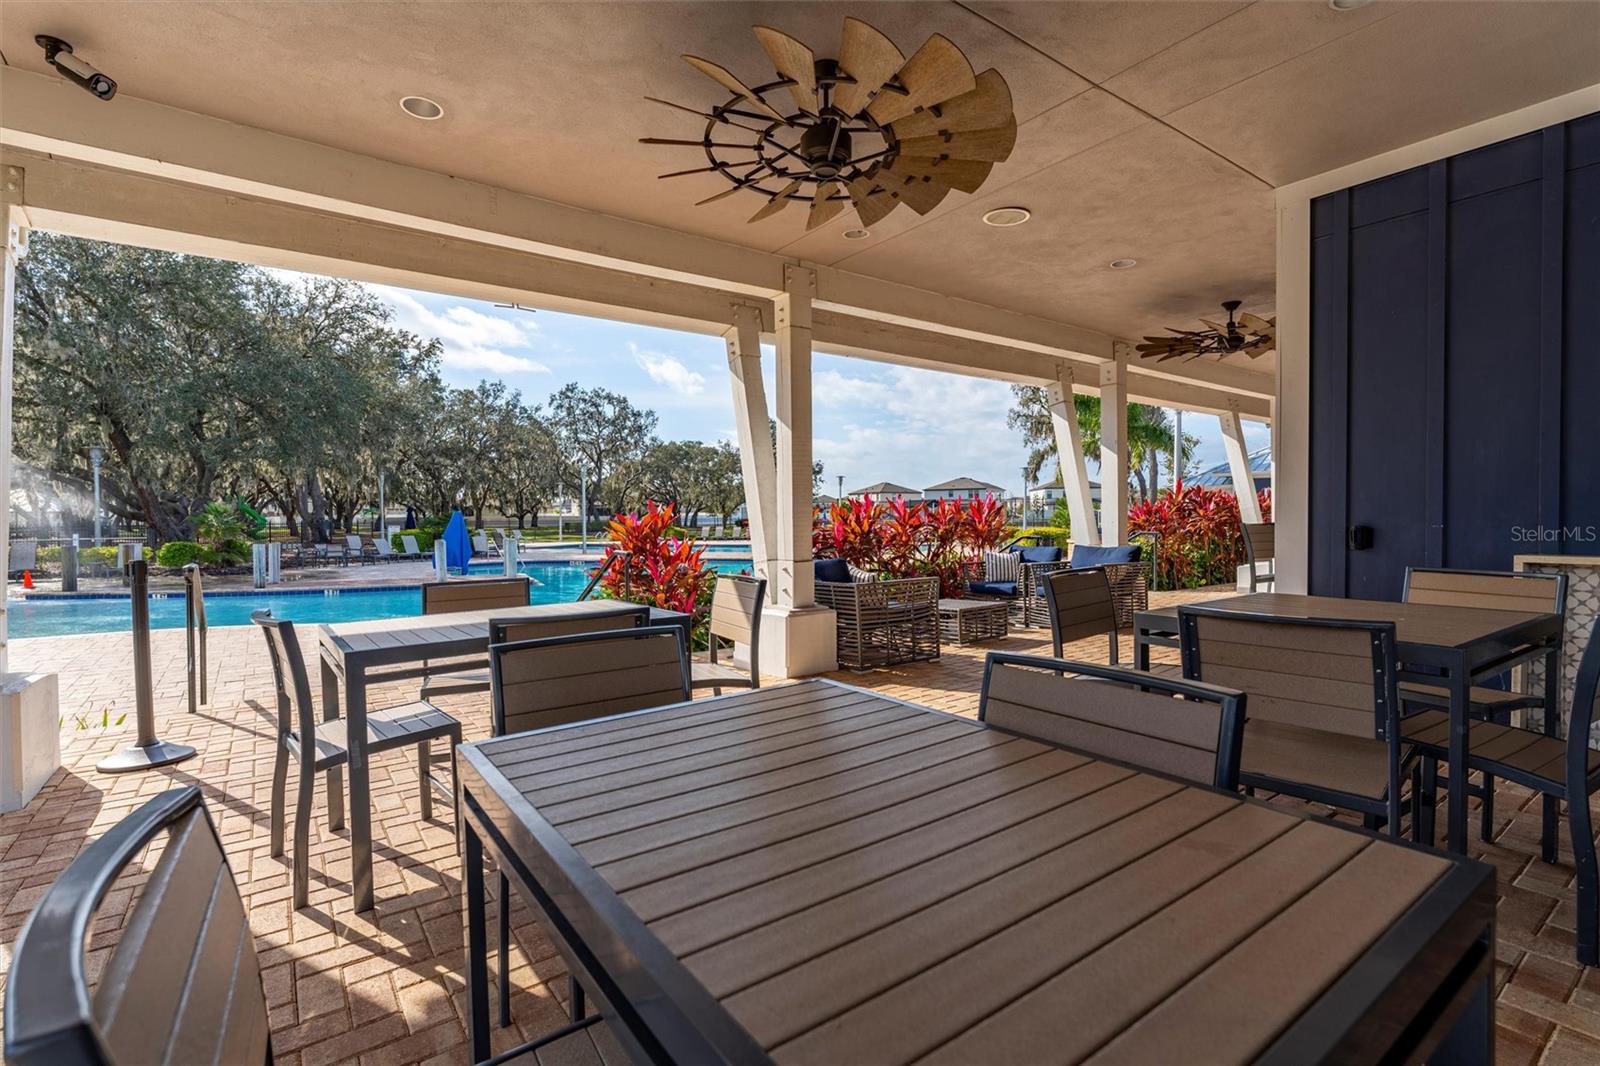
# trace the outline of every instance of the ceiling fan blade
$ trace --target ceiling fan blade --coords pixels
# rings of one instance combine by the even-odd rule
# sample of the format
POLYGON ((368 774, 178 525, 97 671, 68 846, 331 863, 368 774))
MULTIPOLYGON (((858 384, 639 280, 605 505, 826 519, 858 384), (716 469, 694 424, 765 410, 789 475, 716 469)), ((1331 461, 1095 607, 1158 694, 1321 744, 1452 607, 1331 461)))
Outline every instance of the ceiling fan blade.
POLYGON ((746 173, 727 189, 713 195, 695 203, 694 206, 700 206, 714 202, 758 183, 762 178, 757 176, 769 168, 764 163, 758 165, 746 173))
POLYGON ((862 176, 847 184, 846 188, 853 202, 863 226, 870 228, 889 214, 899 202, 885 191, 881 189, 876 181, 862 176))
POLYGON ((925 109, 973 91, 976 86, 976 78, 969 62, 959 48, 941 34, 933 34, 896 74, 905 93, 886 91, 879 94, 867 108, 868 115, 881 124, 889 124, 920 109, 925 109))
POLYGON ((759 42, 773 63, 776 71, 780 76, 794 82, 789 91, 799 109, 815 114, 818 110, 817 84, 815 77, 815 58, 812 50, 801 42, 779 31, 759 24, 753 28, 759 42))
POLYGON ((872 93, 877 90, 905 64, 905 58, 892 41, 875 28, 856 18, 844 18, 839 62, 842 72, 855 79, 854 83, 838 83, 832 95, 832 104, 845 114, 853 116, 866 106, 872 93))
POLYGON ((900 155, 891 166, 884 168, 885 173, 905 177, 925 178, 933 183, 948 186, 967 193, 975 192, 987 178, 993 167, 993 163, 951 159, 932 159, 900 155))
POLYGON ((840 183, 832 182, 822 182, 817 187, 811 204, 806 223, 806 231, 811 231, 831 220, 844 209, 845 200, 831 198, 841 189, 840 183))
POLYGON ((1275 337, 1275 326, 1261 317, 1248 312, 1242 312, 1238 319, 1240 325, 1248 328, 1265 337, 1275 337))
POLYGON ((715 202, 733 194, 746 187, 744 184, 737 184, 711 196, 696 202, 693 206, 701 206, 715 202))
POLYGON ((906 155, 922 157, 947 157, 953 159, 1000 162, 1009 157, 1016 141, 1017 127, 1014 119, 1004 125, 992 129, 942 133, 929 136, 903 139, 899 142, 900 151, 906 155))
POLYGON ((728 70, 713 62, 688 54, 683 54, 685 61, 711 78, 730 92, 747 100, 756 110, 778 122, 784 122, 785 118, 728 70))
POLYGON ((800 188, 801 180, 795 180, 785 187, 748 219, 749 224, 763 220, 776 214, 789 204, 789 196, 800 188))
POLYGON ((1225 339, 1229 335, 1229 331, 1227 327, 1201 317, 1200 321, 1210 330, 1215 332, 1221 337, 1225 339))
POLYGON ((890 175, 883 183, 891 196, 904 202, 919 214, 925 215, 940 203, 950 191, 951 186, 928 181, 921 177, 901 175, 897 176, 890 175))

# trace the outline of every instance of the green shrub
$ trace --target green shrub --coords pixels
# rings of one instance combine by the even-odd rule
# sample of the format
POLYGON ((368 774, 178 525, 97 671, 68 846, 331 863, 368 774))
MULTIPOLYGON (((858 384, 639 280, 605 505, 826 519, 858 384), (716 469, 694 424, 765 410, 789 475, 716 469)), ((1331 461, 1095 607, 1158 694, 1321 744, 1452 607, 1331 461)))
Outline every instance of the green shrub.
POLYGON ((99 563, 113 567, 117 563, 118 549, 114 546, 93 547, 81 548, 79 553, 80 567, 92 563, 99 563))
POLYGON ((1044 545, 1052 545, 1066 549, 1071 546, 1070 530, 1059 526, 1033 526, 1020 529, 1015 532, 1013 539, 1022 538, 1036 538, 1037 543, 1044 545))
POLYGON ((391 535, 391 546, 397 551, 401 552, 405 551, 403 536, 413 536, 420 551, 427 553, 431 552, 434 543, 442 529, 438 531, 429 531, 422 528, 418 528, 397 533, 391 535))
POLYGON ((40 566, 58 570, 62 557, 62 548, 58 546, 38 547, 36 555, 37 561, 40 566))
POLYGON ((154 561, 157 566, 166 568, 177 569, 201 559, 205 551, 199 543, 182 540, 166 542, 155 552, 154 561))

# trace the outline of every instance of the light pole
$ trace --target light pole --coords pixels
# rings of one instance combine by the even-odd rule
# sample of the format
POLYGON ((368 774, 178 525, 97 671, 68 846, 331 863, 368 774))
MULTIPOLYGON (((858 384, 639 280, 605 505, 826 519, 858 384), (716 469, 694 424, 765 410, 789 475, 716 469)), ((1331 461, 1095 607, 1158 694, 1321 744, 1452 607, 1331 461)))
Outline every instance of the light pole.
POLYGON ((1023 487, 1022 496, 1022 506, 1021 510, 1022 518, 1022 524, 1025 526, 1029 524, 1028 512, 1030 503, 1028 489, 1028 469, 1026 465, 1021 470, 1023 487))
POLYGON ((101 447, 91 447, 90 454, 93 473, 94 515, 94 542, 96 547, 100 546, 102 538, 101 515, 101 469, 103 458, 103 453, 101 447))
POLYGON ((386 516, 385 473, 380 469, 378 476, 378 514, 377 531, 380 536, 387 540, 386 516))
POLYGON ((838 495, 835 499, 841 502, 844 498, 843 486, 844 482, 844 475, 841 474, 837 476, 838 486, 838 495))
POLYGON ((587 550, 588 519, 587 508, 587 467, 580 467, 580 551, 586 554, 587 550))

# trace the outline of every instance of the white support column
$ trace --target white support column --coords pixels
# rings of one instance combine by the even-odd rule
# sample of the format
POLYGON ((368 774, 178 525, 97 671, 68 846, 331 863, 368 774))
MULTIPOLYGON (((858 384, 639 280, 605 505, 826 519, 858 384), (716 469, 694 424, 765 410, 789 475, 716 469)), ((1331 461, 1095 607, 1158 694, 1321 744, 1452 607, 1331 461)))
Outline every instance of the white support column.
MULTIPOLYGON (((3 181, 5 194, 0 200, 6 226, 3 273, 3 289, 0 293, 0 581, 9 568, 9 505, 13 460, 13 425, 12 408, 14 341, 16 313, 16 268, 27 251, 28 229, 24 212, 20 205, 24 175, 20 168, 6 167, 3 181)), ((9 643, 5 606, 0 602, 0 674, 7 672, 9 643)))
POLYGON ((1238 502, 1242 521, 1248 524, 1260 523, 1262 519, 1259 503, 1254 488, 1254 479, 1249 464, 1248 452, 1245 444, 1242 424, 1236 404, 1230 404, 1230 411, 1219 414, 1223 441, 1238 502))
POLYGON ((1074 378, 1072 369, 1064 364, 1057 369, 1057 378, 1047 388, 1065 498, 1070 512, 1072 540, 1074 544, 1100 545, 1100 536, 1094 516, 1092 497, 1079 425, 1077 420, 1074 399, 1074 378))
POLYGON ((776 468, 776 551, 769 568, 776 595, 763 616, 761 665, 763 670, 789 678, 829 671, 837 667, 834 612, 816 605, 811 543, 813 487, 812 476, 812 307, 816 282, 814 270, 795 264, 784 268, 784 292, 774 299, 777 344, 776 383, 777 459, 776 468))
POLYGON ((736 304, 733 309, 733 324, 725 335, 746 502, 754 571, 768 581, 768 603, 776 603, 777 586, 772 575, 771 562, 776 556, 777 523, 776 516, 777 477, 769 409, 766 401, 761 360, 761 312, 750 304, 736 304))
POLYGON ((1120 342, 1114 346, 1114 359, 1101 366, 1099 387, 1101 402, 1101 453, 1100 472, 1102 487, 1101 520, 1101 539, 1103 544, 1118 545, 1125 542, 1129 501, 1127 454, 1127 363, 1129 355, 1129 346, 1120 342))

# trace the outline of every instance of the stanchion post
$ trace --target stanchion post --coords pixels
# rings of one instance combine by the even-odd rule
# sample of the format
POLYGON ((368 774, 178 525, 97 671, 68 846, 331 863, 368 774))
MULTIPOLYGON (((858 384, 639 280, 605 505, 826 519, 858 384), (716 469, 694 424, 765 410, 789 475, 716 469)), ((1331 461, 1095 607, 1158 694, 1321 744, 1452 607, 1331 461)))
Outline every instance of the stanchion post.
POLYGON ((433 544, 434 565, 436 572, 436 581, 443 583, 448 580, 447 546, 444 539, 441 535, 433 544))
POLYGON ((196 749, 190 746, 164 742, 155 734, 152 666, 151 662, 148 575, 148 563, 141 558, 129 561, 126 566, 126 577, 130 585, 137 731, 135 743, 98 763, 96 768, 103 773, 131 772, 179 762, 197 755, 196 749))
POLYGON ((186 589, 185 604, 188 694, 189 713, 197 713, 199 707, 208 705, 208 670, 207 641, 208 625, 205 612, 203 587, 200 569, 197 563, 189 563, 183 569, 186 589))

